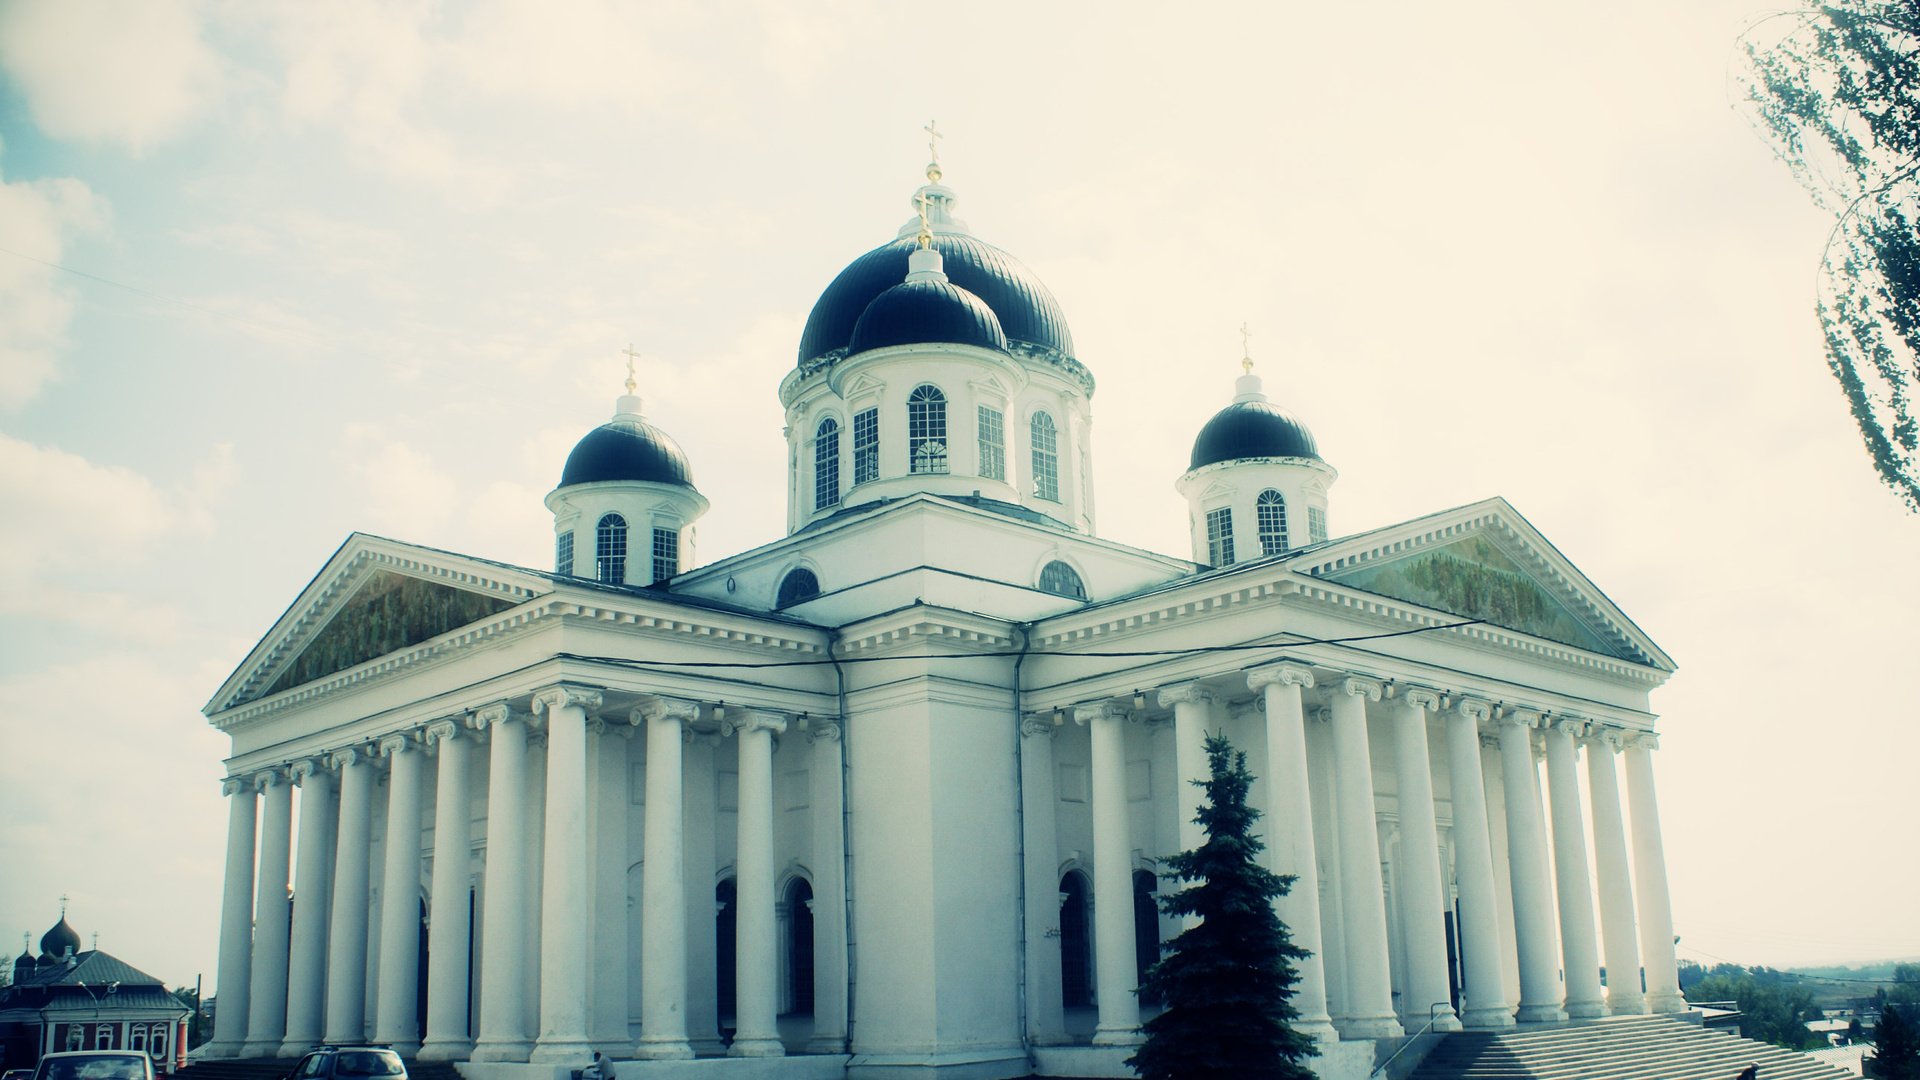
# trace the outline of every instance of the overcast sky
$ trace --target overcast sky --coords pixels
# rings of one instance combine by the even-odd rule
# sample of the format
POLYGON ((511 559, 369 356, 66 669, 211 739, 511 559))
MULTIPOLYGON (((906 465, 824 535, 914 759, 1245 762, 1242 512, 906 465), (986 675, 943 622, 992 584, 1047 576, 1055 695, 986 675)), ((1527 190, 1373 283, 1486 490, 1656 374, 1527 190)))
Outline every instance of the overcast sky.
POLYGON ((926 157, 922 124, 939 118, 947 177, 974 232, 1024 259, 1060 297, 1082 359, 1096 374, 1094 471, 1104 536, 1184 556, 1185 508, 1173 489, 1198 426, 1230 396, 1244 320, 1270 393, 1308 421, 1341 477, 1331 496, 1336 536, 1503 494, 1680 662, 1653 702, 1666 738, 1656 761, 1682 957, 1782 964, 1920 955, 1920 865, 1914 861, 1916 522, 1876 482, 1823 359, 1811 310, 1825 222, 1730 105, 1729 64, 1756 0, 1336 5, 688 3, 49 3, 0 3, 0 777, 0 932, 43 932, 67 892, 81 934, 176 985, 214 972, 225 815, 216 787, 226 746, 198 710, 352 529, 543 567, 551 558, 547 493, 573 440, 608 416, 631 340, 650 417, 681 441, 713 509, 699 528, 706 559, 776 538, 783 525, 784 447, 776 391, 812 302, 837 270, 902 224, 926 157))

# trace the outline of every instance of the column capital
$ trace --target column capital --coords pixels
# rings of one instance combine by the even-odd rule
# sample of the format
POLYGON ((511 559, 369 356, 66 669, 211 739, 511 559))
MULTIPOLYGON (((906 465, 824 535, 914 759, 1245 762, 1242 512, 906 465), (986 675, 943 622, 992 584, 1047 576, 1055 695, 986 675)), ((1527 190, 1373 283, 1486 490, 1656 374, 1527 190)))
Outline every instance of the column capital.
POLYGON ((516 719, 524 720, 525 716, 516 712, 506 701, 500 701, 475 709, 470 715, 470 724, 476 730, 486 730, 516 719))
POLYGON ((1455 699, 1454 706, 1455 711, 1479 724, 1483 724, 1489 720, 1492 711, 1490 703, 1480 699, 1463 697, 1455 699))
POLYGON ((764 730, 776 735, 783 733, 789 728, 788 714, 769 710, 749 709, 740 709, 729 713, 721 722, 722 735, 727 736, 764 730))
POLYGON ((1111 719, 1124 721, 1129 717, 1130 709, 1125 703, 1113 700, 1074 705, 1073 710, 1073 718, 1075 723, 1086 726, 1096 719, 1111 719))
POLYGON ((401 753, 417 747, 416 735, 410 731, 388 733, 379 738, 376 745, 377 754, 384 757, 394 757, 401 753))
POLYGON ((1424 686, 1410 685, 1402 688, 1399 696, 1408 707, 1431 713, 1439 712, 1441 705, 1441 694, 1436 690, 1424 686))
POLYGON ((1649 731, 1623 733, 1623 748, 1629 750, 1640 750, 1653 751, 1659 749, 1659 734, 1649 731))
POLYGON ((1622 749, 1624 744, 1624 734, 1621 729, 1595 722, 1591 727, 1585 741, 1590 747, 1604 747, 1610 752, 1616 752, 1622 749))
POLYGON ((1206 704, 1214 701, 1215 695, 1200 683, 1194 682, 1187 682, 1158 689, 1156 696, 1157 702, 1161 707, 1172 707, 1178 704, 1206 704))
POLYGON ((587 718, 586 727, 589 732, 596 735, 610 735, 623 738, 632 738, 637 721, 630 715, 626 720, 616 717, 610 718, 604 715, 598 715, 587 718))
POLYGON ((1501 726, 1511 725, 1518 726, 1530 731, 1543 727, 1546 715, 1541 711, 1525 707, 1508 707, 1502 709, 1497 719, 1501 726))
POLYGON ((288 773, 293 783, 304 787, 304 782, 317 774, 322 775, 326 773, 325 763, 318 758, 304 758, 293 761, 288 767, 288 773))
POLYGON ((1582 740, 1592 725, 1592 721, 1583 717, 1567 714, 1556 714, 1551 721, 1551 729, 1570 736, 1577 742, 1582 740))
POLYGON ((335 770, 343 770, 347 767, 366 760, 370 756, 365 744, 356 744, 331 751, 326 756, 326 765, 335 770))
POLYGON ((641 700, 631 712, 631 721, 636 724, 657 721, 674 721, 684 724, 690 723, 699 717, 699 703, 677 698, 658 696, 649 696, 641 700))
POLYGON ((682 726, 681 731, 683 746, 698 746, 713 747, 718 745, 722 737, 717 731, 705 731, 688 726, 682 726))
POLYGON ((1295 662, 1282 662, 1254 668, 1246 674, 1249 689, 1258 692, 1270 685, 1293 686, 1309 688, 1315 687, 1315 679, 1311 668, 1295 662))
POLYGON ((1306 710, 1306 719, 1313 722, 1324 723, 1331 723, 1333 716, 1332 710, 1325 706, 1318 706, 1306 710))
POLYGON ((1383 696, 1384 686, 1380 681, 1358 675, 1346 675, 1337 683, 1337 691, 1352 696, 1361 697, 1368 701, 1379 702, 1383 696))
POLYGON ((535 714, 550 714, 554 709, 570 706, 576 706, 588 710, 597 710, 603 706, 604 696, 600 689, 573 684, 559 684, 540 690, 533 695, 532 707, 535 714))
POLYGON ((425 746, 431 751, 441 743, 452 741, 458 738, 464 727, 464 717, 444 717, 426 724, 423 733, 425 746))
POLYGON ((255 790, 253 778, 244 776, 227 776, 220 781, 220 789, 223 797, 230 797, 245 792, 252 795, 255 790))
POLYGON ((1054 738, 1056 731, 1056 726, 1053 721, 1050 714, 1027 714, 1022 718, 1021 731, 1023 737, 1046 738, 1054 738))
POLYGON ((808 732, 809 741, 814 743, 823 742, 839 743, 843 736, 842 721, 836 717, 810 718, 808 732))

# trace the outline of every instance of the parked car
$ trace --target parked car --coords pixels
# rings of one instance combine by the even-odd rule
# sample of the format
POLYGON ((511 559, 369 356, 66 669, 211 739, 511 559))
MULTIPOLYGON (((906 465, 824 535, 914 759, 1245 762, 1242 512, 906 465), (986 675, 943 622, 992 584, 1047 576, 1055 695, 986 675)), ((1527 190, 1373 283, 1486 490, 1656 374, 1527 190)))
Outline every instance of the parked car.
POLYGON ((370 1045, 326 1046, 318 1047, 300 1060, 288 1076, 288 1080, 407 1080, 407 1069, 397 1053, 385 1046, 370 1045))
POLYGON ((7 1070, 0 1074, 0 1080, 30 1080, 35 1070, 25 1068, 7 1070))
POLYGON ((33 1080, 154 1080, 154 1070, 147 1052, 130 1050, 56 1051, 43 1056, 33 1074, 33 1080))

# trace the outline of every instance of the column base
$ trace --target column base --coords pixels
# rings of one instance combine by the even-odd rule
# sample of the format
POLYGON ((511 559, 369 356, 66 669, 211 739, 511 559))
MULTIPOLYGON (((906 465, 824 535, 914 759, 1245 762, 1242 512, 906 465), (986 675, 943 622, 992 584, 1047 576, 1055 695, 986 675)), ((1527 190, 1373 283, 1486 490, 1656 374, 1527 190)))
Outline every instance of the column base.
POLYGON ((683 1038, 668 1038, 650 1039, 643 1035, 632 1053, 635 1060, 691 1060, 697 1055, 689 1041, 683 1038))
POLYGON ((715 1035, 706 1037, 689 1037, 689 1043, 694 1052, 696 1057, 706 1057, 725 1056, 727 1049, 727 1044, 715 1035))
POLYGON ((1645 1000, 1648 1011, 1655 1014, 1670 1014, 1687 1012, 1690 1007, 1681 993, 1674 991, 1648 994, 1645 1000))
POLYGON ((1321 1043, 1334 1043, 1340 1040, 1339 1034, 1329 1018, 1324 1016, 1308 1019, 1297 1019, 1291 1026, 1297 1031, 1308 1036, 1321 1043))
POLYGON ((530 1051, 529 1062, 539 1064, 577 1065, 583 1067, 592 1061, 594 1052, 592 1044, 583 1037, 561 1040, 541 1041, 530 1051))
POLYGON ((493 1062, 522 1063, 528 1061, 533 1045, 530 1040, 488 1040, 483 1038, 473 1049, 470 1060, 477 1062, 493 1062))
POLYGON ((1646 1010, 1644 999, 1637 995, 1630 995, 1608 996, 1608 1010, 1611 1015, 1640 1015, 1645 1014, 1646 1010))
POLYGON ((785 1046, 778 1038, 766 1037, 758 1037, 742 1038, 737 1037, 728 1050, 728 1057, 749 1058, 772 1058, 785 1056, 785 1046))
POLYGON ((240 1057, 244 1046, 238 1042, 217 1042, 208 1043, 200 1052, 200 1056, 204 1058, 217 1059, 231 1059, 240 1057))
POLYGON ((1503 1005, 1467 1009, 1461 1018, 1465 1028, 1479 1030, 1510 1028, 1516 1023, 1511 1007, 1503 1005))
POLYGON ((273 1056, 280 1058, 297 1058, 303 1056, 315 1046, 319 1044, 319 1038, 309 1039, 303 1037, 299 1039, 290 1039, 282 1042, 273 1056))
POLYGON ((1588 1001, 1568 1001, 1565 1008, 1566 1015, 1572 1019, 1589 1019, 1601 1017, 1608 1015, 1608 1009, 1602 1001, 1597 999, 1588 1001))
POLYGON ((472 1051, 472 1044, 466 1039, 435 1039, 430 1037, 421 1047, 416 1058, 422 1061, 451 1061, 468 1060, 472 1051))
POLYGON ((1405 1031, 1412 1033, 1426 1026, 1428 1031, 1435 1033, 1450 1033, 1462 1030, 1463 1024, 1450 1008, 1433 1016, 1429 1027, 1429 1016, 1403 1017, 1401 1022, 1405 1031))
POLYGON ((408 1059, 416 1057, 421 1047, 420 1041, 413 1039, 403 1039, 383 1038, 376 1034, 374 1038, 374 1043, 392 1049, 397 1055, 408 1059))
POLYGON ((848 1052, 848 1044, 846 1038, 842 1036, 816 1036, 806 1044, 805 1052, 809 1054, 844 1054, 848 1052))
POLYGON ((1136 1025, 1124 1027, 1097 1027, 1092 1039, 1092 1045, 1098 1047, 1130 1047, 1142 1045, 1146 1039, 1137 1025, 1136 1025))
POLYGON ((1517 1011, 1516 1018, 1519 1023, 1558 1023, 1567 1020, 1567 1013, 1557 1004, 1532 1004, 1522 1003, 1517 1011))
POLYGON ((271 1041, 250 1041, 243 1045, 238 1056, 248 1059, 263 1059, 277 1057, 282 1041, 276 1038, 271 1041))
POLYGON ((1394 1015, 1337 1018, 1332 1022, 1343 1040, 1402 1038, 1407 1034, 1394 1015))

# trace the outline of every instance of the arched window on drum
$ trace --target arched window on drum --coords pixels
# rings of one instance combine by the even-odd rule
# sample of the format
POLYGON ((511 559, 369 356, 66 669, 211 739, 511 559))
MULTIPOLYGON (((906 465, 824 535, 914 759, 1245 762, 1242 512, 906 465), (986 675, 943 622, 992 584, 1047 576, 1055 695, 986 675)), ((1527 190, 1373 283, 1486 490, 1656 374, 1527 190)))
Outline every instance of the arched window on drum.
POLYGON ((1256 497, 1256 520, 1258 536, 1262 555, 1273 555, 1285 552, 1288 547, 1285 498, 1281 493, 1274 489, 1265 489, 1256 497))

